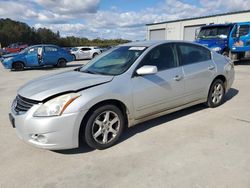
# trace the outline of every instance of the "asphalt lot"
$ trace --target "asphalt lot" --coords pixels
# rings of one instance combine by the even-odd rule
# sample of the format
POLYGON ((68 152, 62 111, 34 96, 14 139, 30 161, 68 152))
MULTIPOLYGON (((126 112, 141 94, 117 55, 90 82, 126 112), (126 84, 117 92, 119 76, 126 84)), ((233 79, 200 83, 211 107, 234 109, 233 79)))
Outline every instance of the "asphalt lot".
POLYGON ((215 109, 209 109, 202 105, 198 105, 160 118, 143 123, 125 131, 120 143, 104 151, 94 150, 84 147, 77 149, 61 151, 50 151, 35 148, 26 144, 19 140, 9 122, 8 114, 11 103, 15 96, 17 88, 33 78, 74 68, 86 62, 71 62, 69 68, 57 69, 48 68, 18 72, 11 72, 0 65, 0 178, 0 188, 33 187, 53 188, 58 187, 85 187, 89 188, 96 187, 104 188, 109 187, 169 187, 178 188, 182 187, 205 188, 250 188, 250 85, 250 63, 242 62, 235 66, 236 78, 233 86, 227 96, 227 101, 221 106, 215 109))

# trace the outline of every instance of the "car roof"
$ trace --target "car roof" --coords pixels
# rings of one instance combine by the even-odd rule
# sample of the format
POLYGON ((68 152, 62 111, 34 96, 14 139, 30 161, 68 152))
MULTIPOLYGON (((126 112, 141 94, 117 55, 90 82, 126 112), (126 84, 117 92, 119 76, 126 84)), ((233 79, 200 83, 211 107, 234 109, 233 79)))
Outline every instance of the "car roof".
POLYGON ((79 47, 74 47, 77 48, 93 48, 93 46, 77 46, 79 47))
POLYGON ((227 27, 235 25, 233 23, 229 23, 227 24, 214 24, 202 26, 201 28, 205 28, 216 27, 227 27))
POLYGON ((59 46, 51 44, 40 44, 36 45, 28 46, 30 47, 44 47, 48 46, 59 47, 59 46))
POLYGON ((152 40, 148 41, 142 41, 132 42, 120 45, 121 46, 128 46, 143 47, 149 47, 162 44, 169 43, 188 43, 200 46, 203 46, 201 45, 193 42, 182 40, 152 40))

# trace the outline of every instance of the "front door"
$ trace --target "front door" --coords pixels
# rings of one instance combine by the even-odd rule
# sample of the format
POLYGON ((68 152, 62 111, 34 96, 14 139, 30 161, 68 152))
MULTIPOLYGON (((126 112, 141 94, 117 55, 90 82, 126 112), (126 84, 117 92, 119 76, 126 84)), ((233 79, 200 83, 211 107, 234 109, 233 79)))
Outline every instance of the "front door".
POLYGON ((79 55, 80 59, 89 59, 90 57, 90 51, 91 49, 87 47, 83 47, 85 48, 81 48, 79 51, 79 55))
POLYGON ((139 68, 145 65, 152 65, 157 66, 158 70, 156 74, 140 76, 136 75, 132 78, 133 99, 134 103, 135 114, 135 118, 138 119, 164 111, 181 105, 185 99, 183 98, 184 88, 183 75, 182 68, 177 66, 176 56, 172 44, 163 44, 152 49, 144 58, 140 64, 138 68, 139 68))
POLYGON ((38 58, 38 51, 39 47, 38 46, 34 46, 36 47, 33 47, 28 50, 26 56, 25 54, 26 62, 26 66, 29 67, 36 67, 40 65, 38 58))

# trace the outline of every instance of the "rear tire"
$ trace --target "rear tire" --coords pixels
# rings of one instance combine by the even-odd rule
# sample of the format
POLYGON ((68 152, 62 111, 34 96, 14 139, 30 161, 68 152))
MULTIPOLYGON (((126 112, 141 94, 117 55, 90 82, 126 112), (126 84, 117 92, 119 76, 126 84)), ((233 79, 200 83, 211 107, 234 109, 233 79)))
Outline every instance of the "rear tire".
POLYGON ((85 142, 92 148, 101 150, 104 149, 108 148, 112 146, 117 142, 121 135, 123 131, 125 122, 124 117, 120 109, 117 107, 113 105, 104 105, 94 110, 90 115, 87 120, 86 126, 85 127, 84 136, 85 142))
POLYGON ((209 91, 207 102, 207 106, 211 108, 214 108, 219 106, 223 103, 225 94, 225 87, 223 81, 219 79, 216 79, 212 84, 209 91))
POLYGON ((73 61, 76 61, 77 60, 75 55, 71 55, 73 56, 73 61))
POLYGON ((59 59, 57 65, 60 69, 61 68, 66 67, 66 63, 67 63, 65 59, 59 59))
POLYGON ((98 54, 99 53, 94 53, 92 59, 96 57, 98 54))
POLYGON ((21 62, 14 62, 12 66, 12 70, 17 71, 23 71, 24 69, 24 64, 21 62))

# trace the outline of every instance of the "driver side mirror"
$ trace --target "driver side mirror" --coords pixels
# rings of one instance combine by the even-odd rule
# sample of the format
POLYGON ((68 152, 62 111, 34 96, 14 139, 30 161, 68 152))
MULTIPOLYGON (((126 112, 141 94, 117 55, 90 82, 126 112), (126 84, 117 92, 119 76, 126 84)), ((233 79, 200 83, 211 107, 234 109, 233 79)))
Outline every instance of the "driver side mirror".
POLYGON ((141 76, 144 75, 156 74, 158 71, 157 67, 155 66, 150 65, 146 65, 136 70, 136 73, 141 76))

